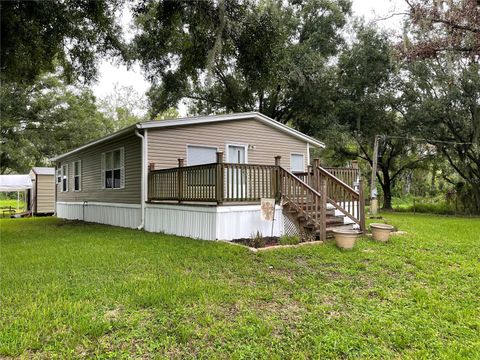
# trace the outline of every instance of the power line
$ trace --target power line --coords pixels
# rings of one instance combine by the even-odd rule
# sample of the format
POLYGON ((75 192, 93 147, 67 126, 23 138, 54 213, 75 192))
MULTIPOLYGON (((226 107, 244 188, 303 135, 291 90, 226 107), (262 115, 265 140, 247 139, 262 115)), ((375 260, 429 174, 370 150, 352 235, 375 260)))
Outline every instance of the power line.
POLYGON ((382 135, 380 136, 384 139, 390 138, 391 139, 404 139, 414 141, 420 141, 430 143, 441 143, 455 145, 474 145, 474 143, 470 142, 458 142, 448 141, 434 140, 430 140, 412 137, 393 136, 389 135, 382 135))

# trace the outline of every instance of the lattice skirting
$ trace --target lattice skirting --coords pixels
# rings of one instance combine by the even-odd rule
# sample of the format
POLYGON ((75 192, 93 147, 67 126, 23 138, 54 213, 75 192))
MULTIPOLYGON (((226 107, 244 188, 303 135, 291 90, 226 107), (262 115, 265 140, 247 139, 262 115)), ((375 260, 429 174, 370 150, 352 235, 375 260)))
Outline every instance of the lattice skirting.
POLYGON ((302 234, 300 228, 300 227, 296 218, 294 214, 289 213, 284 207, 283 211, 284 221, 284 234, 288 236, 299 236, 299 238, 302 234))

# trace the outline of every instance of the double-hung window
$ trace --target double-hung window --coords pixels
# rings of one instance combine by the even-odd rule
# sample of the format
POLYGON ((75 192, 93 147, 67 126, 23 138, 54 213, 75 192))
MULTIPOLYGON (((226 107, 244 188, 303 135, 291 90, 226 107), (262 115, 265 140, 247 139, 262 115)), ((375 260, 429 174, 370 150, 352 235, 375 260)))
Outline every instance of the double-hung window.
POLYGON ((118 189, 124 187, 124 148, 120 148, 112 151, 106 152, 102 154, 102 187, 106 189, 118 189))
POLYGON ((74 170, 74 191, 81 191, 81 162, 80 160, 73 162, 74 170))
POLYGON ((61 180, 62 178, 61 187, 61 192, 68 192, 68 164, 64 164, 61 168, 61 180))
POLYGON ((62 171, 61 167, 59 169, 58 167, 56 173, 57 179, 56 181, 58 185, 59 184, 62 182, 62 171))

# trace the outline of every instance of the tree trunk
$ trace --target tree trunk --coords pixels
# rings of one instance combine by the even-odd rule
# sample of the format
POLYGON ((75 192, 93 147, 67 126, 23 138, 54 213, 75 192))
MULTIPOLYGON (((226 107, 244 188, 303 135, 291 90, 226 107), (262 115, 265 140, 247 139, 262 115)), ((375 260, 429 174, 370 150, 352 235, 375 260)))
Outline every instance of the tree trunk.
POLYGON ((472 190, 474 197, 474 211, 476 214, 480 214, 480 185, 476 184, 471 184, 472 186, 472 190))
POLYGON ((388 172, 389 171, 382 168, 383 180, 381 183, 383 193, 384 197, 383 206, 382 208, 385 210, 392 210, 392 194, 391 189, 393 185, 388 172))
POLYGON ((390 185, 386 186, 387 185, 382 185, 382 188, 384 196, 383 207, 381 207, 385 210, 392 210, 392 197, 390 185))

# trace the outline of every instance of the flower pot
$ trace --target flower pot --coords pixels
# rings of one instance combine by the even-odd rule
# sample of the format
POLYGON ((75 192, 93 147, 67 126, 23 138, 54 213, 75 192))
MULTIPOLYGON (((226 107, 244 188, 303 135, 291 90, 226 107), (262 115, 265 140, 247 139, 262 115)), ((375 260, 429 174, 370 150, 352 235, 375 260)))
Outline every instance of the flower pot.
POLYGON ((337 247, 338 247, 342 249, 347 249, 349 250, 353 248, 358 237, 361 233, 361 231, 357 230, 346 230, 339 229, 337 230, 333 230, 333 232, 335 239, 337 247))
POLYGON ((386 224, 378 223, 371 223, 370 226, 372 234, 373 239, 377 241, 384 242, 388 241, 390 234, 394 229, 394 227, 390 225, 386 224))

